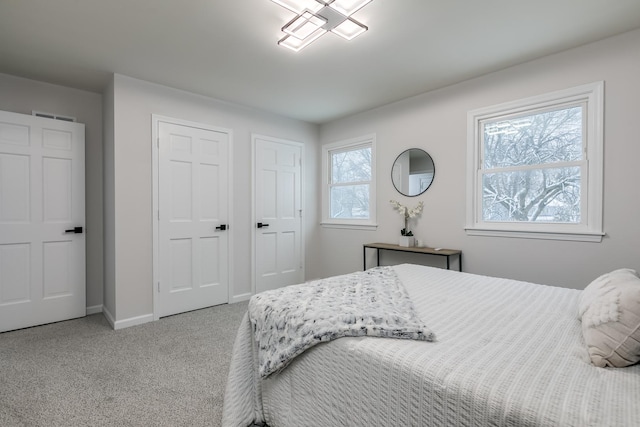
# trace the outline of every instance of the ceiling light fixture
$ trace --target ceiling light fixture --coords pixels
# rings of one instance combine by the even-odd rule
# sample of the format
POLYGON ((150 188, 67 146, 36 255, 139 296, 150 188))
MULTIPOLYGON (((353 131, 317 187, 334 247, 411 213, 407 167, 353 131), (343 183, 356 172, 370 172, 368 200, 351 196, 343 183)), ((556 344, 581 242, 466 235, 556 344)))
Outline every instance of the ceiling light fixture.
POLYGON ((365 26, 350 16, 373 0, 271 0, 296 14, 294 18, 281 29, 286 33, 285 37, 278 41, 278 44, 295 51, 299 51, 329 31, 342 37, 347 40, 351 40, 369 29, 365 26))

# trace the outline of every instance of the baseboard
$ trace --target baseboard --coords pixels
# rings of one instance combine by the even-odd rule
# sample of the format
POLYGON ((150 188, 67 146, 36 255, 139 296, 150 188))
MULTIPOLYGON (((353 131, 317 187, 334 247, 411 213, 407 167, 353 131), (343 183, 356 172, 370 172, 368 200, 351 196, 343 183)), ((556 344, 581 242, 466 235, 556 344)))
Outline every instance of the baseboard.
POLYGON ((86 315, 90 315, 99 313, 103 312, 103 306, 101 303, 100 305, 90 306, 86 307, 86 315))
POLYGON ((146 323, 153 321, 153 314, 149 314, 116 321, 113 316, 106 307, 103 307, 102 312, 106 319, 114 330, 117 330, 146 323))
POLYGON ((114 330, 117 330, 138 325, 154 321, 153 314, 146 314, 148 315, 143 315, 130 318, 116 321, 113 326, 114 330))
POLYGON ((115 321, 113 316, 107 308, 103 306, 103 308, 102 312, 104 316, 109 323, 114 330, 115 328, 115 321))
POLYGON ((251 293, 244 293, 246 294, 242 294, 234 296, 230 299, 229 304, 245 301, 250 299, 252 295, 251 293))

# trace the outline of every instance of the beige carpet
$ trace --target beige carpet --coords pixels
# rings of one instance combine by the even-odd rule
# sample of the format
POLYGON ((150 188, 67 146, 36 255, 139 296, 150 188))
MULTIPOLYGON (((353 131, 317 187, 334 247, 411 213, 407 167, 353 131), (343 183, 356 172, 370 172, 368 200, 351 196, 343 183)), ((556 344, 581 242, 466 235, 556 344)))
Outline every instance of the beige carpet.
POLYGON ((169 317, 139 326, 113 331, 101 314, 43 326, 0 334, 0 426, 220 426, 224 391, 232 347, 236 332, 247 306, 247 302, 230 305, 224 305, 169 317))

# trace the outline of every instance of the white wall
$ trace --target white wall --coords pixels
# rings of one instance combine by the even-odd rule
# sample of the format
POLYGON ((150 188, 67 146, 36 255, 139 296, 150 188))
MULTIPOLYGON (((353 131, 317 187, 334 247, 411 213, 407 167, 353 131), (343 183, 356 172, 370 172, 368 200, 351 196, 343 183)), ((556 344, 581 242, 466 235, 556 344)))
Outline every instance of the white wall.
MULTIPOLYGON (((256 133, 305 143, 305 166, 306 218, 307 260, 319 259, 315 244, 318 219, 316 189, 318 185, 318 126, 192 94, 120 75, 115 75, 112 89, 114 110, 113 163, 105 172, 105 176, 113 176, 113 228, 113 235, 107 236, 107 241, 113 241, 113 247, 108 247, 107 258, 112 257, 113 281, 105 284, 115 295, 117 313, 113 313, 117 323, 150 315, 153 311, 152 288, 152 166, 151 147, 152 113, 232 129, 233 133, 233 218, 230 225, 234 228, 234 265, 231 297, 249 293, 251 289, 250 252, 252 224, 251 217, 251 134, 256 133)), ((318 263, 306 261, 306 274, 310 277, 319 277, 318 263)))
POLYGON ((378 211, 379 228, 375 232, 322 229, 319 237, 324 277, 362 269, 362 244, 368 242, 396 242, 403 221, 387 201, 392 197, 412 206, 423 199, 426 209, 414 228, 416 235, 430 246, 463 250, 464 271, 577 288, 582 288, 598 275, 619 267, 640 268, 639 246, 640 234, 638 183, 640 179, 640 133, 637 126, 640 119, 640 30, 631 32, 497 72, 440 90, 427 93, 321 126, 321 140, 323 144, 371 133, 377 133, 378 211), (576 86, 599 80, 605 80, 605 121, 604 226, 606 236, 601 243, 592 243, 468 236, 464 233, 466 201, 466 119, 469 110, 576 86), (433 156, 436 169, 434 184, 421 197, 407 198, 396 193, 390 181, 392 162, 400 152, 411 147, 423 148, 433 156))
POLYGON ((76 117, 78 122, 85 124, 85 160, 86 170, 85 179, 86 221, 86 269, 87 291, 86 295, 87 307, 99 311, 103 301, 103 254, 102 243, 103 239, 102 192, 102 100, 100 94, 55 85, 8 75, 0 73, 0 110, 31 115, 33 110, 68 116, 76 117))

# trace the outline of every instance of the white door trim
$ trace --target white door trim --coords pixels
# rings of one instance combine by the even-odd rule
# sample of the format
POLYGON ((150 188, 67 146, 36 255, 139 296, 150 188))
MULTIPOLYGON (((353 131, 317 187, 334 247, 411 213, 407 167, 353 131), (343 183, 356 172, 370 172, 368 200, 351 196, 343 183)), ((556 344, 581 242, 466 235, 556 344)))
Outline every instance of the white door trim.
POLYGON ((227 134, 229 138, 228 161, 228 180, 229 192, 228 215, 229 220, 228 231, 228 293, 231 302, 234 267, 233 269, 234 240, 235 228, 233 224, 233 193, 231 190, 233 187, 232 179, 233 175, 233 131, 229 129, 191 121, 154 114, 152 114, 152 195, 153 201, 152 206, 153 240, 152 244, 153 250, 152 294, 153 296, 153 321, 160 319, 160 312, 158 292, 158 284, 160 280, 159 253, 159 150, 158 141, 159 143, 159 135, 158 130, 160 122, 164 122, 179 125, 198 128, 227 134))
MULTIPOLYGON (((260 139, 283 144, 291 145, 300 148, 301 158, 300 173, 301 179, 301 205, 302 209, 301 226, 301 250, 302 272, 302 277, 306 277, 305 268, 306 263, 305 260, 305 197, 304 184, 305 158, 304 143, 253 133, 251 135, 252 147, 251 188, 251 219, 252 217, 251 227, 251 295, 256 294, 256 225, 257 221, 256 214, 256 206, 255 199, 256 195, 255 188, 256 148, 257 140, 260 139)), ((242 299, 248 299, 250 296, 242 299)))

